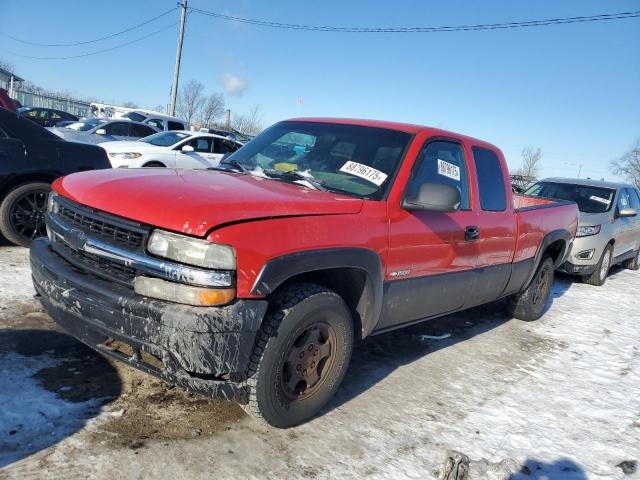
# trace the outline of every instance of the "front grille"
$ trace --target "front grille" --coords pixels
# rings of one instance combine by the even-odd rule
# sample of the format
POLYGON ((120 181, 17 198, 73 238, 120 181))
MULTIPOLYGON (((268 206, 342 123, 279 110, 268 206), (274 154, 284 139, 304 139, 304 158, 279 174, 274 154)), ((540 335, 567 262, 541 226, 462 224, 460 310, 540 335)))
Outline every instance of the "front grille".
POLYGON ((127 246, 138 248, 143 244, 144 234, 140 231, 120 226, 98 217, 60 203, 58 211, 59 215, 74 225, 80 227, 86 231, 127 246))
POLYGON ((131 287, 136 273, 134 269, 125 265, 116 262, 104 257, 99 256, 79 250, 75 250, 64 243, 63 241, 58 240, 53 243, 53 249, 70 263, 76 267, 109 279, 118 283, 131 287))

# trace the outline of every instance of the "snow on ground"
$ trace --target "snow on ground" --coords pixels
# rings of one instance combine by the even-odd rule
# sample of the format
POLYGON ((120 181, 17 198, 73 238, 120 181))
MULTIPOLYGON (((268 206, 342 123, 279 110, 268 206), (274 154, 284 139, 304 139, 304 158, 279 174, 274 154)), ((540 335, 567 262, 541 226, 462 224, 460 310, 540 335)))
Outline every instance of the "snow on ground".
MULTIPOLYGON (((177 403, 164 386, 166 396, 149 397, 148 408, 123 410, 122 418, 103 412, 76 432, 50 443, 50 447, 6 465, 0 473, 9 478, 254 478, 435 478, 450 450, 457 451, 471 458, 471 479, 639 479, 639 473, 630 473, 640 458, 640 328, 640 273, 617 269, 604 287, 598 288, 564 277, 555 282, 552 305, 540 321, 529 323, 507 318, 500 302, 418 326, 371 338, 356 348, 347 377, 335 400, 315 420, 294 429, 276 430, 260 425, 246 417, 224 423, 224 427, 208 432, 191 414, 201 406, 177 403), (176 425, 183 421, 193 435, 171 436, 149 430, 134 443, 112 442, 124 435, 110 427, 117 421, 140 425, 159 417, 150 400, 160 398, 159 408, 169 412, 176 425)), ((29 383, 32 370, 27 359, 13 355, 13 364, 25 363, 11 373, 11 385, 31 385, 24 393, 14 390, 25 402, 51 397, 29 383)), ((28 281, 26 269, 18 279, 0 278, 0 291, 6 292, 14 282, 28 281)), ((213 415, 232 406, 211 400, 213 415)), ((11 318, 0 314, 0 321, 11 325, 11 318)), ((33 415, 28 408, 19 410, 27 418, 33 415)), ((0 416, 0 440, 6 427, 0 416)), ((117 377, 93 380, 115 382, 117 377)))
MULTIPOLYGON (((99 400, 80 402, 69 402, 60 398, 53 392, 46 390, 33 376, 37 372, 47 368, 53 368, 62 361, 48 355, 28 356, 0 352, 0 406, 0 431, 0 468, 63 439, 81 427, 88 412, 99 406, 99 400)), ((72 387, 61 387, 62 391, 72 387)))

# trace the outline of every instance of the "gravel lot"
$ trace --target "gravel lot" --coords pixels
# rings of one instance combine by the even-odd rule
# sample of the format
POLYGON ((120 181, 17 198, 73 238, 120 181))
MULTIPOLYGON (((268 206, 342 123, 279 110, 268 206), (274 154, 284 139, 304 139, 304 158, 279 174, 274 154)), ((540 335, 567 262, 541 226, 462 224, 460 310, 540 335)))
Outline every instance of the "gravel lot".
POLYGON ((125 366, 108 361, 57 329, 32 296, 27 250, 1 244, 0 255, 0 478, 377 478, 437 478, 450 451, 460 452, 470 458, 471 478, 494 479, 617 479, 640 478, 640 441, 640 273, 616 269, 605 286, 597 289, 565 277, 557 278, 549 311, 539 322, 527 323, 507 318, 500 302, 422 325, 369 339, 356 348, 348 375, 336 399, 312 422, 290 430, 275 430, 257 424, 232 403, 211 400, 176 389, 125 366))

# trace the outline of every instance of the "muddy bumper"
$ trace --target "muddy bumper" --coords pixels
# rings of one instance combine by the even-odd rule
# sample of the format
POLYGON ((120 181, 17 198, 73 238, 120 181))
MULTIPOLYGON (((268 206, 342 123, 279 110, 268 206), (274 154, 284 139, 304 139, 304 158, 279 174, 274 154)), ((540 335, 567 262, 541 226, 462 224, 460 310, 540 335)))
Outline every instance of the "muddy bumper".
POLYGON ((50 249, 47 238, 34 241, 31 250, 31 266, 34 284, 39 300, 55 322, 72 335, 98 351, 179 386, 216 398, 233 399, 238 391, 232 380, 246 371, 256 334, 261 324, 267 305, 265 301, 239 299, 229 305, 221 307, 193 307, 140 297, 128 288, 106 281, 75 268, 50 249))

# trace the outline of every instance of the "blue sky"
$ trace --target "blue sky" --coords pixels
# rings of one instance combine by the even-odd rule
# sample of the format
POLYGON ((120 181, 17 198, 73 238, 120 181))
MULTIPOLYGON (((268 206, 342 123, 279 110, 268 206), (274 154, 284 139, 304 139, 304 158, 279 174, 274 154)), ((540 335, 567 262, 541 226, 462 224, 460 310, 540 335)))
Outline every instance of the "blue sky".
MULTIPOLYGON (((241 112, 259 103, 266 124, 298 115, 375 118, 425 124, 468 134, 494 143, 504 151, 511 168, 520 165, 520 150, 529 144, 543 149, 543 175, 575 176, 582 163, 582 176, 613 178, 607 164, 626 151, 640 134, 640 19, 494 31, 421 34, 349 34, 277 30, 223 21, 191 12, 187 21, 181 76, 181 82, 193 78, 203 81, 208 92, 223 92, 223 79, 234 78, 237 85, 247 84, 241 95, 226 95, 228 107, 241 112)), ((13 55, 53 56, 72 55, 103 49, 132 40, 179 20, 177 11, 141 28, 105 42, 70 48, 32 47, 0 36, 0 59, 13 63, 17 74, 49 89, 67 89, 80 96, 101 98, 107 102, 133 101, 149 108, 168 103, 177 37, 177 26, 132 45, 107 53, 74 60, 32 60, 13 55)), ((505 22, 640 10, 640 0, 507 1, 370 1, 278 2, 189 0, 190 6, 245 17, 301 24, 347 26, 433 26, 505 22)), ((171 8, 176 0, 91 2, 76 0, 61 2, 0 0, 0 31, 36 42, 59 43, 88 40, 127 28, 171 8)))

